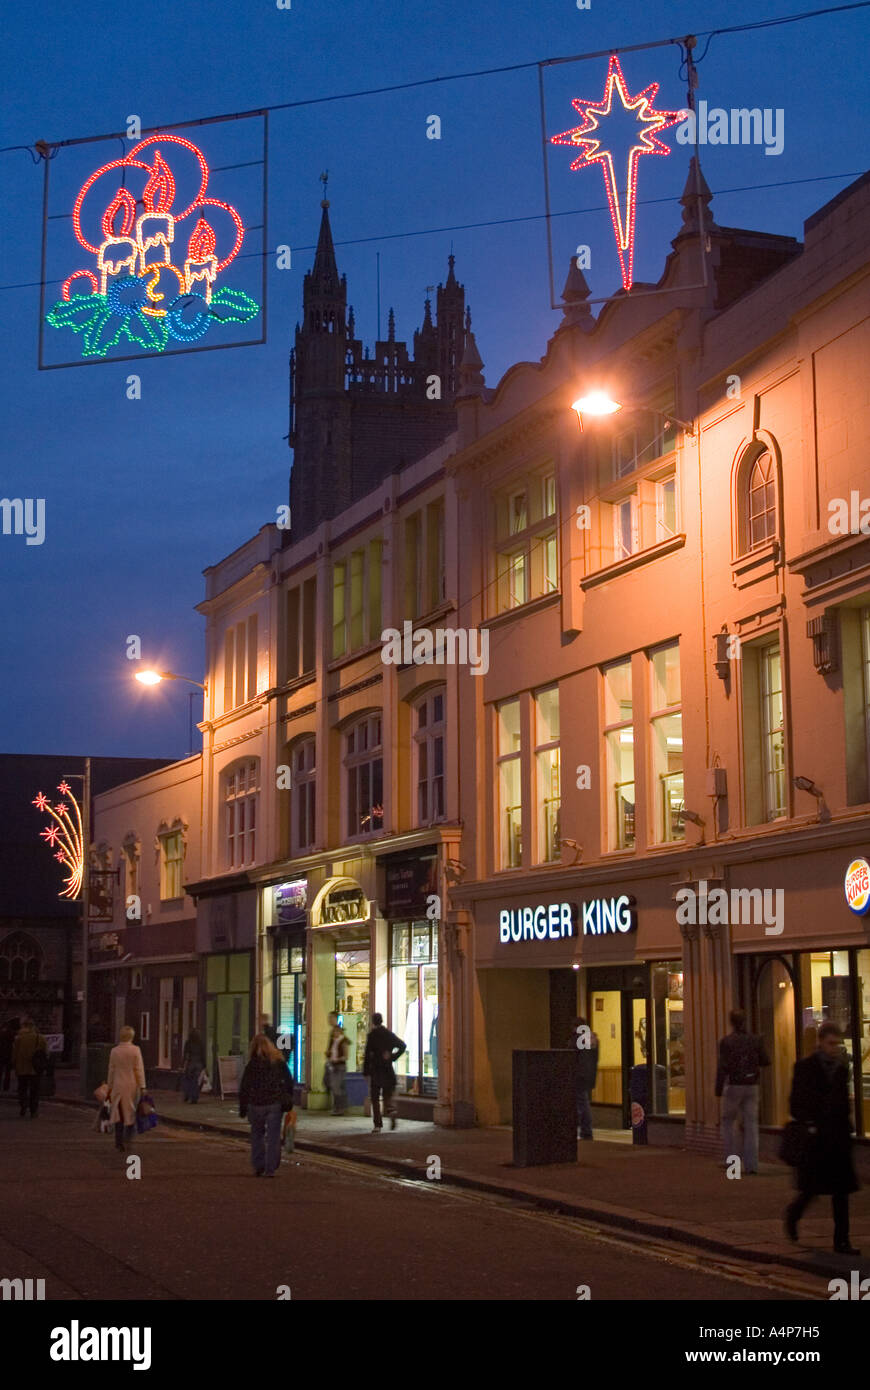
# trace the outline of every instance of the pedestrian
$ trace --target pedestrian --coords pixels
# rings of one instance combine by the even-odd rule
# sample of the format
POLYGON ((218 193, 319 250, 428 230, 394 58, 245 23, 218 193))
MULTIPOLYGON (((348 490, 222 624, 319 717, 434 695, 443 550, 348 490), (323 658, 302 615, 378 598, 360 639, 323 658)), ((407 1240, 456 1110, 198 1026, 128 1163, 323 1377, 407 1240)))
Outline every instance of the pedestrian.
POLYGON ((9 1089, 11 1081, 12 1057, 14 1034, 11 1022, 6 1020, 0 1027, 0 1091, 5 1091, 9 1089))
POLYGON ((382 1121, 380 1103, 382 1093, 384 1110, 390 1120, 392 1130, 397 1128, 397 1116, 394 1098, 396 1080, 393 1064, 406 1050, 406 1044, 383 1025, 383 1016, 375 1012, 372 1016, 373 1026, 367 1037, 364 1058, 364 1073, 369 1079, 374 1134, 382 1132, 382 1121))
POLYGON ((834 1225, 834 1249, 836 1253, 857 1256, 861 1253, 849 1243, 849 1194, 859 1189, 852 1158, 852 1128, 849 1085, 849 1065, 842 1047, 842 1031, 833 1021, 825 1021, 819 1026, 817 1051, 795 1063, 789 1106, 792 1116, 806 1128, 806 1134, 796 1172, 798 1195, 785 1211, 785 1229, 790 1240, 798 1241, 798 1220, 815 1195, 831 1194, 834 1225))
POLYGON ((133 1028, 125 1025, 119 1031, 119 1043, 110 1051, 107 1081, 111 1106, 111 1116, 115 1129, 115 1146, 122 1153, 135 1134, 137 1108, 146 1084, 142 1054, 140 1048, 134 1044, 135 1033, 133 1028))
POLYGON ((251 1158, 255 1176, 273 1177, 280 1163, 281 1125, 282 1114, 293 1106, 293 1081, 283 1055, 263 1033, 258 1033, 252 1041, 248 1061, 241 1080, 239 1095, 239 1114, 241 1118, 249 1118, 251 1127, 251 1158))
POLYGON ((192 1028, 183 1049, 181 1083, 184 1103, 197 1104, 200 1095, 202 1074, 205 1069, 205 1048, 199 1030, 192 1028))
MULTIPOLYGON (((337 1019, 331 1026, 329 1040, 326 1050, 326 1072, 332 1100, 332 1115, 345 1115, 347 1108, 346 1075, 347 1069, 347 1059, 350 1043, 337 1019)), ((336 1015, 330 1015, 331 1020, 336 1015)))
POLYGON ((715 1094, 722 1099, 721 1115, 725 1162, 739 1152, 736 1148, 735 1127, 739 1118, 741 1129, 740 1156, 742 1174, 758 1173, 758 1104, 760 1069, 770 1063, 762 1038, 747 1031, 745 1011, 736 1008, 728 1014, 733 1031, 720 1040, 715 1094))
POLYGON ((269 1021, 269 1016, 263 1013, 260 1017, 260 1032, 265 1035, 270 1042, 276 1047, 278 1046, 278 1035, 277 1030, 269 1021))
POLYGON ((46 1069, 48 1060, 46 1039, 36 1030, 33 1020, 26 1016, 12 1044, 12 1066, 17 1076, 20 1115, 23 1119, 29 1111, 31 1119, 37 1118, 38 1112, 40 1077, 46 1069))
POLYGON ((592 1119, 590 1097, 596 1083, 599 1055, 599 1040, 583 1016, 576 1018, 573 1036, 571 1042, 576 1054, 576 1075, 575 1086, 578 1130, 582 1140, 593 1140, 592 1119))

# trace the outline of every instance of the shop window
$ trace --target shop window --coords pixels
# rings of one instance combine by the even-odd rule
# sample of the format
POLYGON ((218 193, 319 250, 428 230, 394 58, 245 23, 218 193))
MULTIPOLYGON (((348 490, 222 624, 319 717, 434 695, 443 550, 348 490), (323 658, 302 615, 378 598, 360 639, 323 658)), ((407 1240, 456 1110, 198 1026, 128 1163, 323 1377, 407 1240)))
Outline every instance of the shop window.
POLYGON ((744 643, 742 648, 744 760, 747 824, 757 824, 785 817, 787 813, 785 762, 784 704, 781 653, 778 641, 759 643, 744 643))
POLYGON ((390 930, 390 1028, 405 1042, 407 1051, 395 1063, 399 1089, 412 1094, 437 1095, 438 1057, 438 1005, 437 924, 425 921, 392 924, 390 930))
POLYGON ((503 869, 520 867, 522 860, 521 744, 520 725, 520 702, 517 698, 500 703, 496 711, 497 733, 497 751, 499 866, 503 869))
POLYGON ((258 763, 256 759, 238 764, 224 775, 225 857, 225 866, 231 869, 256 862, 256 835, 258 804, 258 763))
POLYGON ((860 1113, 864 1137, 870 1135, 870 948, 855 951, 856 965, 858 1013, 856 1032, 857 1036, 858 1058, 860 1065, 860 1113))
POLYGON ((301 740, 293 749, 291 769, 293 820, 291 837, 293 853, 300 854, 309 851, 315 843, 316 786, 315 741, 314 737, 301 740))
POLYGON ((537 692, 534 698, 535 726, 535 756, 537 791, 537 860, 542 863, 557 860, 560 855, 560 723, 558 686, 537 692))
POLYGON ((382 830, 384 821, 383 792, 382 721, 378 714, 359 721, 345 735, 345 753, 344 760, 347 816, 346 821, 348 838, 357 838, 382 830))
POLYGON ((652 1026, 652 1039, 644 1038, 641 1049, 644 1058, 650 1058, 652 1065, 652 1113, 659 1115, 685 1115, 686 1107, 684 1038, 683 1021, 683 969, 681 960, 654 963, 651 968, 652 1026))
POLYGON ((631 659, 604 668, 603 674, 605 726, 604 730, 607 785, 607 846, 611 849, 633 849, 635 845, 635 812, 634 739, 631 659))
POLYGON ((233 625, 226 630, 224 641, 224 713, 234 709, 253 699, 257 692, 258 626, 257 615, 253 614, 244 620, 233 625))
POLYGON ((175 829, 159 835, 160 889, 161 901, 177 900, 183 897, 183 865, 184 847, 182 830, 175 829))
POLYGON ((284 1051, 296 1082, 302 1082, 305 1076, 306 1056, 306 1031, 307 977, 305 971, 305 951, 302 937, 292 938, 281 936, 275 953, 274 1002, 273 1016, 277 1033, 285 1038, 284 1051))
POLYGON ((414 749, 417 819, 418 827, 445 819, 445 692, 440 690, 425 695, 413 708, 414 749))
POLYGON ((496 597, 495 612, 502 613, 558 590, 558 558, 556 512, 556 474, 548 473, 528 476, 520 486, 515 486, 495 498, 496 553, 495 558, 496 597))
POLYGON ((368 944, 359 943, 347 944, 343 941, 340 949, 335 951, 335 1010, 350 1043, 347 1062, 348 1072, 363 1072, 366 1037, 370 1027, 370 988, 371 952, 368 944))
POLYGON ((656 799, 654 823, 656 842, 662 843, 684 839, 684 824, 682 816, 684 801, 683 770, 683 740, 682 736, 679 643, 673 643, 650 653, 651 691, 651 712, 650 723, 653 785, 656 799))

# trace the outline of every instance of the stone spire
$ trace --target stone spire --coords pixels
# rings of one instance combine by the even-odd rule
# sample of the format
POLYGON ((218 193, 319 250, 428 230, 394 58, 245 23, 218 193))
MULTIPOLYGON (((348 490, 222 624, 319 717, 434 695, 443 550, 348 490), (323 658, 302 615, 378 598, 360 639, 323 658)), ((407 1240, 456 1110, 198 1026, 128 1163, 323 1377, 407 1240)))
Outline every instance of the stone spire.
POLYGON ((469 308, 466 313, 465 328, 465 347, 459 369, 460 389, 457 395, 461 398, 484 395, 485 383, 483 373, 483 363, 478 350, 474 334, 471 329, 471 316, 469 308))
POLYGON ((590 329, 595 325, 588 301, 591 292, 584 275, 577 265, 576 256, 571 256, 568 273, 562 294, 563 310, 562 326, 566 326, 579 324, 590 329))
POLYGON ((704 231, 718 230, 709 210, 712 199, 712 194, 701 169, 697 156, 693 155, 691 159, 687 179, 680 201, 682 208, 682 225, 679 235, 692 234, 697 235, 699 231, 698 200, 700 195, 704 231))

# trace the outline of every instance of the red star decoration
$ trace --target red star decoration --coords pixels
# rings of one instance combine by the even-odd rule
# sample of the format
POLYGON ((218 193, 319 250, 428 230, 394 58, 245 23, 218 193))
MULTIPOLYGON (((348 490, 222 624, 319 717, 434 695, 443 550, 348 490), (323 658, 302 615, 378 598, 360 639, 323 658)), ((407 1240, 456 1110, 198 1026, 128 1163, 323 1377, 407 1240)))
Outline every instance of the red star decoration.
POLYGON ((48 799, 41 791, 31 803, 41 811, 45 811, 49 804, 48 799))
POLYGON ((62 851, 55 854, 55 859, 62 863, 65 862, 65 855, 62 851))
POLYGON ((49 826, 41 832, 41 838, 46 839, 47 843, 52 847, 56 844, 60 834, 60 829, 56 826, 49 826))
POLYGON ((55 808, 56 814, 68 814, 68 807, 63 803, 58 803, 55 808))
POLYGON ((570 167, 573 171, 595 163, 601 164, 618 249, 624 290, 629 290, 633 282, 633 262, 635 230, 637 163, 642 154, 668 155, 669 147, 655 138, 657 133, 686 118, 685 111, 656 111, 652 108, 660 86, 655 82, 634 96, 629 93, 617 54, 611 54, 604 95, 597 103, 574 98, 572 105, 583 116, 583 124, 551 137, 551 143, 584 146, 583 151, 570 167), (612 152, 604 146, 599 124, 611 114, 614 90, 625 111, 634 111, 641 127, 628 155, 624 210, 621 204, 612 152))
POLYGON ((72 794, 71 789, 68 784, 63 780, 58 786, 58 790, 63 795, 71 796, 72 794))

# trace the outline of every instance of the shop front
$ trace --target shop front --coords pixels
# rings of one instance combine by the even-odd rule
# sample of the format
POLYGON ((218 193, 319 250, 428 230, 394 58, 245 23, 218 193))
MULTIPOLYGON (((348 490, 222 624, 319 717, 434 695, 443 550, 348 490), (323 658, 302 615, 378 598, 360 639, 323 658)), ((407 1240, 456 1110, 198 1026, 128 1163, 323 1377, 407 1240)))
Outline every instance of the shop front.
POLYGON ((406 1051, 395 1064, 398 1094, 411 1097, 435 1099, 438 1093, 439 946, 436 901, 438 878, 438 855, 435 849, 427 848, 415 854, 390 856, 380 860, 384 870, 384 914, 387 924, 388 978, 386 1022, 392 1031, 406 1043, 406 1051))
MULTIPOLYGON (((204 992, 204 1029, 207 1063, 214 1084, 219 1084, 220 1076, 234 1077, 240 1074, 255 1028, 255 954, 257 935, 257 892, 245 878, 236 891, 200 892, 197 898, 196 944, 201 963, 204 992)), ((187 891, 194 894, 201 885, 190 885, 187 891)))
POLYGON ((576 1047, 576 1021, 583 1018, 592 1029, 598 1052, 597 1080, 590 1097, 595 1130, 629 1130, 641 1107, 645 1116, 685 1117, 686 1101, 683 1032, 683 971, 680 934, 675 921, 670 882, 666 876, 632 881, 614 889, 612 882, 566 880, 554 892, 514 893, 480 900, 475 907, 477 1004, 475 1055, 475 1098, 479 1124, 510 1123, 513 1050, 576 1047))
MULTIPOLYGON (((371 902, 357 881, 347 877, 329 878, 312 901, 310 913, 310 1012, 309 1016, 310 1058, 308 1069, 308 1107, 325 1109, 330 1103, 324 1072, 332 1016, 336 1016, 349 1042, 346 1080, 349 1109, 361 1111, 368 1088, 363 1073, 365 1045, 374 1006, 376 938, 384 932, 374 919, 371 902)), ((382 944, 379 955, 382 975, 385 953, 382 944)))
POLYGON ((266 953, 263 975, 263 990, 265 1009, 278 1034, 279 1045, 284 1052, 295 1080, 302 1083, 306 1074, 307 1054, 307 994, 306 941, 308 880, 304 878, 270 885, 263 889, 263 923, 270 948, 266 953))
POLYGON ((750 1027, 762 1036, 772 1065, 762 1071, 759 1101, 760 1125, 779 1128, 789 1120, 788 1103, 795 1061, 815 1051, 820 1023, 833 1020, 841 1030, 850 1069, 850 1088, 856 1136, 870 1140, 870 916, 870 864, 864 853, 845 851, 753 867, 752 874, 734 870, 729 877, 729 896, 734 900, 734 888, 760 892, 763 908, 765 891, 772 897, 778 884, 789 883, 782 891, 782 911, 777 921, 771 911, 760 920, 772 919, 778 932, 763 943, 756 920, 758 913, 731 911, 738 999, 749 1015, 750 1027))

